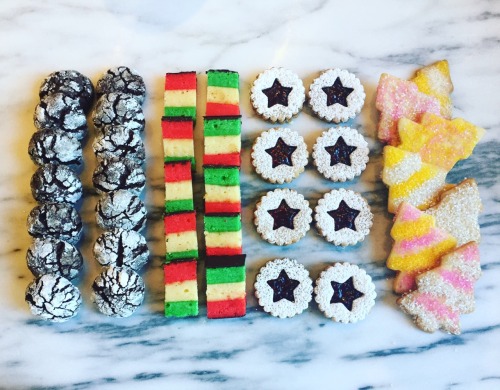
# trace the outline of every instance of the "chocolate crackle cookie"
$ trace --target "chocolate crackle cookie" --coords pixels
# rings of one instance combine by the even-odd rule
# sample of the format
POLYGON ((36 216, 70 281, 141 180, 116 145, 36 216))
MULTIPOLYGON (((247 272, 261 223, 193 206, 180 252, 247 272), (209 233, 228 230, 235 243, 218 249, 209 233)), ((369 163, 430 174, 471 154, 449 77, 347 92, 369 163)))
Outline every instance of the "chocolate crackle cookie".
POLYGON ((370 276, 366 274, 366 272, 355 265, 347 263, 337 263, 324 270, 316 281, 315 294, 315 299, 320 309, 326 317, 331 318, 336 322, 349 323, 353 323, 365 318, 374 305, 376 296, 375 287, 370 276))
POLYGON ((99 80, 96 85, 96 91, 98 95, 108 94, 113 92, 117 92, 133 96, 141 105, 145 100, 146 87, 143 79, 136 71, 125 66, 120 66, 118 67, 110 68, 99 80))
POLYGON ((292 317, 300 313, 307 308, 312 298, 312 281, 307 270, 294 259, 284 258, 271 261, 261 268, 254 284, 256 297, 258 298, 259 304, 267 312, 276 317, 283 318, 292 317))
POLYGON ((316 78, 311 85, 309 93, 309 103, 313 111, 318 117, 327 121, 336 123, 343 122, 355 117, 361 111, 365 98, 365 94, 364 89, 359 80, 354 74, 342 69, 329 69, 316 78))
POLYGON ((301 79, 293 72, 284 68, 272 68, 260 74, 254 82, 251 91, 251 102, 257 113, 265 119, 274 122, 288 122, 300 112, 303 106, 305 99, 305 89, 301 79))
POLYGON ((96 220, 98 225, 105 230, 110 230, 116 228, 139 231, 145 227, 146 221, 146 210, 142 201, 135 195, 125 190, 116 191, 104 194, 99 200, 96 205, 96 220))
POLYGON ((95 189, 100 193, 105 193, 120 190, 127 190, 138 196, 145 186, 145 176, 142 167, 135 161, 126 158, 119 160, 103 160, 99 162, 95 170, 92 178, 95 189))
POLYGON ((145 159, 145 149, 144 144, 139 133, 124 126, 105 126, 102 130, 102 134, 101 134, 95 138, 93 145, 94 152, 99 160, 109 159, 112 160, 126 158, 133 160, 139 163, 143 163, 145 159))
POLYGON ((82 197, 82 184, 75 172, 66 166, 53 164, 48 164, 39 167, 32 177, 30 183, 32 194, 34 199, 41 203, 67 203, 74 204, 82 197))
POLYGON ((82 162, 82 148, 80 142, 74 137, 60 130, 54 130, 48 129, 35 132, 30 140, 28 148, 28 152, 33 162, 38 165, 51 164, 74 165, 80 165, 82 162))
POLYGON ((312 155, 315 164, 322 175, 328 179, 341 182, 352 179, 356 176, 360 175, 365 168, 369 158, 368 156, 369 152, 368 145, 364 138, 354 129, 347 127, 336 127, 324 132, 317 140, 314 146, 312 155))
POLYGON ((49 237, 57 238, 72 243, 76 243, 80 238, 82 230, 82 222, 78 213, 74 207, 68 204, 62 203, 57 203, 53 204, 43 204, 33 208, 27 218, 28 232, 31 236, 38 238, 49 237))
POLYGON ((133 96, 118 92, 112 92, 101 96, 97 102, 92 118, 95 127, 100 129, 108 125, 117 126, 121 125, 135 131, 144 131, 145 120, 141 104, 133 96))
POLYGON ((308 160, 308 154, 307 147, 302 136, 296 132, 286 128, 274 128, 262 133, 256 140, 253 146, 251 157, 252 157, 252 163, 258 173, 265 179, 273 183, 282 183, 291 181, 303 172, 308 160))
POLYGON ((373 217, 368 204, 364 198, 359 194, 350 190, 338 189, 325 194, 323 198, 319 200, 315 210, 315 220, 319 232, 328 241, 341 246, 353 245, 364 240, 365 236, 369 234, 373 217))
POLYGON ((308 201, 300 194, 293 190, 287 189, 277 189, 268 193, 262 197, 255 210, 255 223, 257 230, 263 239, 273 244, 280 245, 288 245, 298 241, 303 237, 310 228, 312 210, 310 209, 308 201))

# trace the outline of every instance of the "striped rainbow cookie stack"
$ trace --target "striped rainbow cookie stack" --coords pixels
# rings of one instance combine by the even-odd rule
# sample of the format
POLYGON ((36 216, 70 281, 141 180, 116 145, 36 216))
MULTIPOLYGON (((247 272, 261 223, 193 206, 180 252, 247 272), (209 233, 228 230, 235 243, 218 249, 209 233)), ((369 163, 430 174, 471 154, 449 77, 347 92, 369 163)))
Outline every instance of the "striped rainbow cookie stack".
POLYGON ((162 130, 164 153, 165 207, 164 223, 166 252, 164 271, 165 293, 165 317, 186 317, 198 315, 197 267, 198 247, 196 228, 196 214, 194 210, 192 174, 195 168, 193 133, 196 114, 196 72, 183 72, 181 73, 167 73, 165 79, 164 110, 165 115, 162 119, 162 130))
POLYGON ((239 75, 235 72, 224 70, 211 70, 206 73, 208 78, 206 115, 204 119, 204 155, 203 159, 205 192, 205 206, 204 229, 206 248, 207 318, 227 318, 244 316, 246 312, 245 269, 245 257, 242 253, 241 209, 241 195, 239 178, 241 143, 241 118, 239 114, 239 75))

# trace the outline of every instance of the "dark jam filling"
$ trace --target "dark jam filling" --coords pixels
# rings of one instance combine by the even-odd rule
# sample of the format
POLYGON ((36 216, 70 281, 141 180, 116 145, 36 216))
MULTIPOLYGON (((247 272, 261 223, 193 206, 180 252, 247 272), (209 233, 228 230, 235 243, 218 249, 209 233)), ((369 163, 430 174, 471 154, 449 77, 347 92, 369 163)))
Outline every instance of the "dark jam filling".
POLYGON ((272 217, 274 221, 273 226, 273 231, 281 227, 285 227, 289 229, 294 229, 294 219, 296 215, 300 212, 300 209, 296 209, 290 208, 284 198, 276 209, 268 210, 268 212, 272 217))
POLYGON ((332 86, 328 87, 322 87, 322 90, 326 93, 327 97, 327 106, 330 106, 334 104, 339 104, 345 107, 348 107, 347 98, 354 90, 353 88, 344 87, 339 77, 338 76, 332 86))
POLYGON ((353 282, 353 277, 351 276, 348 280, 343 283, 339 283, 331 280, 331 285, 334 291, 330 303, 341 303, 350 311, 352 311, 353 302, 357 299, 363 296, 364 294, 356 289, 353 282))
POLYGON ((328 214, 334 219, 335 223, 335 231, 342 230, 340 229, 347 228, 356 231, 355 220, 358 215, 359 215, 360 211, 355 209, 350 208, 345 202, 346 201, 342 200, 341 201, 337 209, 335 210, 328 211, 328 214))
POLYGON ((281 270, 278 278, 269 280, 267 282, 269 286, 273 289, 273 302, 277 302, 283 299, 285 299, 291 302, 295 302, 294 291, 300 283, 298 280, 290 279, 285 270, 281 270))
POLYGON ((331 166, 341 163, 348 166, 351 166, 351 159, 350 155, 357 149, 357 147, 348 145, 346 143, 341 135, 336 141, 335 145, 331 146, 325 147, 326 152, 330 154, 331 158, 330 165, 331 166))
POLYGON ((272 167, 274 168, 280 165, 285 164, 283 165, 293 166, 292 159, 291 161, 293 152, 297 149, 297 146, 291 146, 285 143, 281 137, 279 137, 274 147, 266 149, 264 151, 272 157, 272 167))
POLYGON ((293 88, 293 87, 283 87, 277 78, 274 81, 272 86, 261 91, 267 96, 268 100, 268 108, 272 107, 275 105, 282 105, 286 107, 288 106, 288 97, 293 88))

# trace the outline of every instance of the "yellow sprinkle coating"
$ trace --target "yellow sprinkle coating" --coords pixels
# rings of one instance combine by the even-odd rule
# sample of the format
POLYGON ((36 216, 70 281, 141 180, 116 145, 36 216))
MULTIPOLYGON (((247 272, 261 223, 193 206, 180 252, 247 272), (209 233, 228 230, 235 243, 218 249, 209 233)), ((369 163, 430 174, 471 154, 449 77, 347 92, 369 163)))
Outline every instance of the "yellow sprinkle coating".
POLYGON ((389 186, 407 181, 411 176, 413 174, 421 169, 422 162, 419 154, 409 152, 393 146, 385 146, 383 152, 383 164, 382 179, 385 184, 389 186))

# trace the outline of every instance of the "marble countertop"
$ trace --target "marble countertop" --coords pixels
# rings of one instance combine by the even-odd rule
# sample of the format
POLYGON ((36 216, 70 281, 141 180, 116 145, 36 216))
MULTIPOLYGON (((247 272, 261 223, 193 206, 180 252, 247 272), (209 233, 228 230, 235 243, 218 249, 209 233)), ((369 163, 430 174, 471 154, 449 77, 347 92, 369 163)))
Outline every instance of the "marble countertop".
MULTIPOLYGON (((381 2, 307 0, 263 2, 199 0, 181 2, 97 0, 40 2, 33 0, 17 0, 0 4, 0 105, 2 136, 0 147, 0 234, 4 246, 0 253, 0 388, 109 389, 155 388, 210 389, 392 388, 399 389, 425 388, 491 389, 500 387, 500 262, 498 256, 500 233, 500 156, 500 123, 498 112, 500 105, 500 2, 484 0, 381 2), (35 167, 27 155, 27 143, 34 130, 32 117, 42 77, 58 69, 76 69, 96 80, 103 71, 118 64, 136 68, 144 77, 149 91, 145 105, 148 184, 144 195, 149 212, 146 235, 153 255, 143 274, 147 285, 146 302, 130 319, 110 319, 97 312, 90 301, 90 286, 99 269, 90 252, 97 233, 93 212, 97 196, 89 183, 95 163, 89 140, 85 146, 84 199, 81 211, 86 225, 82 247, 85 260, 85 273, 77 283, 85 302, 78 316, 65 324, 51 324, 32 317, 24 300, 24 289, 32 278, 24 259, 30 240, 24 222, 34 204, 28 184, 35 167), (488 130, 471 158, 458 164, 447 178, 451 183, 473 176, 478 182, 485 209, 480 218, 482 238, 480 246, 483 275, 476 285, 477 311, 462 317, 462 336, 423 333, 397 308, 395 295, 390 291, 393 274, 384 267, 392 243, 388 234, 391 218, 385 210, 387 191, 379 179, 381 168, 381 145, 374 139, 377 116, 373 96, 381 72, 407 78, 419 67, 444 58, 449 60, 454 86, 454 113, 488 130), (242 174, 244 250, 247 254, 248 313, 243 319, 207 320, 203 301, 199 318, 178 320, 163 318, 163 290, 161 262, 164 251, 161 211, 163 195, 162 157, 160 125, 164 73, 168 71, 197 70, 202 102, 206 79, 204 72, 212 67, 240 71, 244 145, 242 174), (273 126, 256 117, 249 104, 249 88, 258 73, 272 66, 284 66, 297 72, 307 87, 322 69, 343 67, 359 75, 367 94, 364 110, 350 124, 365 134, 371 150, 369 166, 359 179, 340 185, 324 180, 312 166, 288 187, 298 190, 315 206, 318 198, 329 189, 344 187, 364 193, 374 213, 374 228, 364 243, 341 250, 319 237, 313 227, 301 242, 284 248, 265 243, 258 235, 251 220, 258 197, 277 186, 262 181, 251 168, 249 150, 258 133, 273 126), (314 302, 304 314, 283 321, 265 314, 258 306, 252 291, 257 270, 268 260, 288 256, 303 262, 314 280, 328 263, 345 260, 360 265, 374 278, 378 295, 374 309, 364 321, 349 325, 338 324, 324 318, 314 302)), ((319 134, 331 126, 312 117, 307 109, 289 125, 304 136, 310 151, 319 134)), ((201 154, 201 128, 198 120, 196 149, 201 154)), ((200 200, 201 170, 198 166, 196 191, 200 200)))

